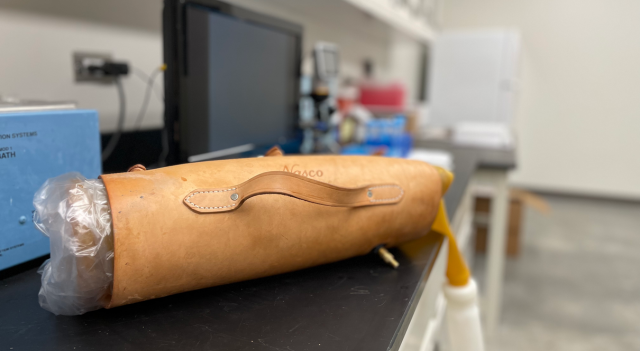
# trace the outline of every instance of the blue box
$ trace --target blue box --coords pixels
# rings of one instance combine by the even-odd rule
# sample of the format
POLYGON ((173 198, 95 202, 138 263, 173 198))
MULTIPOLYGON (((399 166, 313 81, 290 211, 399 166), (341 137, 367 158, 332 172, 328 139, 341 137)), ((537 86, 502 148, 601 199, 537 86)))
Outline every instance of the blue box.
POLYGON ((32 222, 34 193, 40 188, 47 179, 76 170, 88 178, 96 178, 101 174, 100 140, 98 114, 93 110, 52 110, 48 111, 0 113, 0 270, 1 270, 50 253, 49 239, 35 228, 32 222))

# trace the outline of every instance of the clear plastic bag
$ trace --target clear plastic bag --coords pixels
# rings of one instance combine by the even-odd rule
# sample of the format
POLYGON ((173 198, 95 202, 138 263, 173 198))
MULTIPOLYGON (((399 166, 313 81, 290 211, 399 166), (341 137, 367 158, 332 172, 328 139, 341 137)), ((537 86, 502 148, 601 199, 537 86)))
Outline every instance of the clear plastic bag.
POLYGON ((33 220, 37 228, 50 238, 51 258, 44 263, 38 271, 42 275, 41 280, 42 284, 39 294, 39 302, 41 307, 58 315, 77 315, 105 307, 109 302, 112 290, 113 278, 114 254, 110 207, 108 203, 107 193, 102 180, 88 179, 75 172, 66 174, 47 180, 34 196, 34 205, 36 209, 33 220))

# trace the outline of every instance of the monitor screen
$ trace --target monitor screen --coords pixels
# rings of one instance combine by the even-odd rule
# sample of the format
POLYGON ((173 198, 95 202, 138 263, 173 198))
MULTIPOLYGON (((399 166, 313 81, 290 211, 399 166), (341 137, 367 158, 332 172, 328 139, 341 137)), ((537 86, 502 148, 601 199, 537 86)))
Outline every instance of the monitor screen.
POLYGON ((292 137, 297 121, 296 109, 298 98, 299 72, 299 34, 262 23, 241 18, 202 6, 188 5, 185 10, 183 75, 180 96, 180 117, 181 153, 192 160, 208 159, 199 155, 250 144, 259 147, 283 143, 292 137))

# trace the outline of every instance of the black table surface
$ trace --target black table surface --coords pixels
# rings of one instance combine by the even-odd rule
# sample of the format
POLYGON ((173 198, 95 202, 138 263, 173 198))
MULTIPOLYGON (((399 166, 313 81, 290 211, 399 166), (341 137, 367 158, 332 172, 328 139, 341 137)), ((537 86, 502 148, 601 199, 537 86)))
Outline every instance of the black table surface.
MULTIPOLYGON (((439 251, 443 239, 435 234, 427 236, 391 250, 401 264, 396 271, 385 265, 377 256, 369 255, 286 274, 185 293, 107 310, 94 311, 81 316, 56 316, 39 306, 37 296, 40 286, 40 277, 33 268, 0 280, 0 350, 296 350, 385 350, 398 349, 414 310, 420 293, 439 251)), ((445 199, 449 215, 455 213, 472 173, 479 167, 511 168, 515 165, 513 152, 452 147, 449 143, 417 142, 418 146, 449 150, 453 154, 456 178, 445 199)))

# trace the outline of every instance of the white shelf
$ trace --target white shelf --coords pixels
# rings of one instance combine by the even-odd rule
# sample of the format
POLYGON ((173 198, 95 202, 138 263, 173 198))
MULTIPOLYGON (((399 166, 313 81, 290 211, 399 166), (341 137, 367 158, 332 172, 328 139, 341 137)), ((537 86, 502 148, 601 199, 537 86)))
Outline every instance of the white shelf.
POLYGON ((372 16, 396 29, 421 41, 428 42, 434 38, 435 31, 429 21, 429 17, 435 18, 427 14, 435 14, 437 1, 421 0, 404 1, 394 0, 343 0, 364 11, 372 16))

